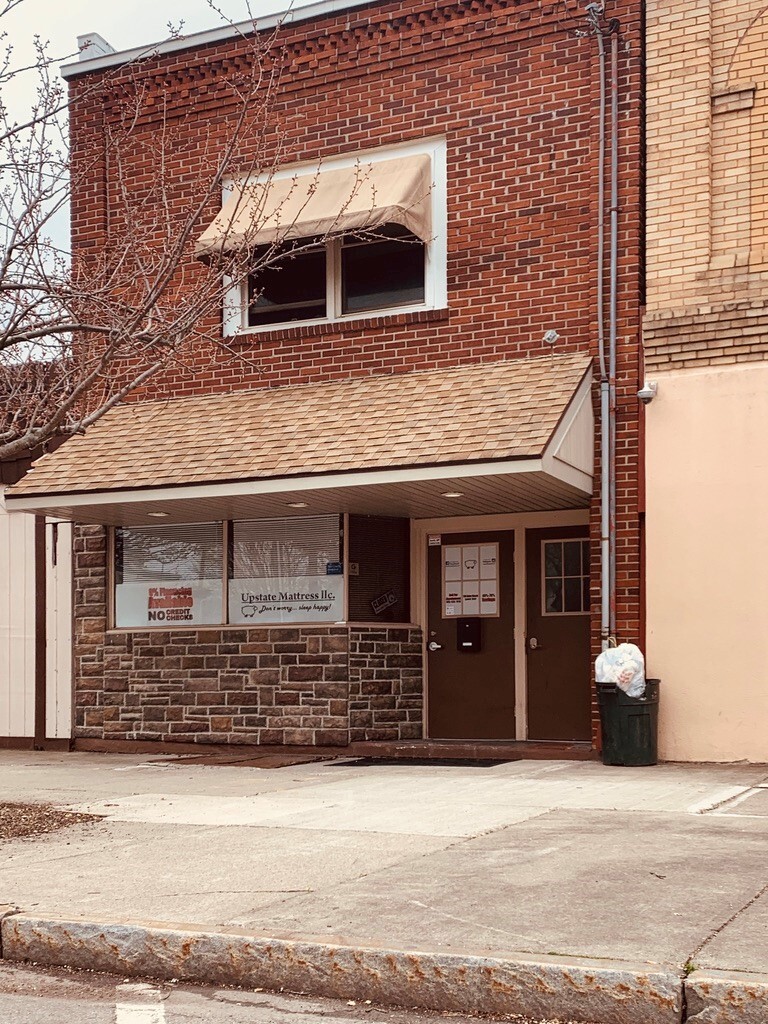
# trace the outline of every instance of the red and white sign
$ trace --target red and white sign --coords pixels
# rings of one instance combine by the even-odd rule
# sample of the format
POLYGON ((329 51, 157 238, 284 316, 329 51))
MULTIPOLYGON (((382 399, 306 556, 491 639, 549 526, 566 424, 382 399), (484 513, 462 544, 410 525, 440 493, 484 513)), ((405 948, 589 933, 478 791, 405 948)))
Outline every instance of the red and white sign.
POLYGON ((170 583, 166 581, 118 584, 115 589, 115 622, 118 627, 171 626, 218 624, 222 622, 222 589, 220 581, 203 581, 170 583))

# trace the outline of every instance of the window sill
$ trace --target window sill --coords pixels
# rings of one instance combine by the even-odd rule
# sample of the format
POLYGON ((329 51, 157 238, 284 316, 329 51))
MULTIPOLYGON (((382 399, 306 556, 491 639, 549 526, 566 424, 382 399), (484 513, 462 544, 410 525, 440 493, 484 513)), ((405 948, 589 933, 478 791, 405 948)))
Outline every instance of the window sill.
POLYGON ((197 623, 160 624, 133 626, 112 626, 106 631, 106 635, 115 634, 177 632, 209 632, 235 630, 241 631, 245 630, 266 629, 329 628, 336 629, 348 627, 347 621, 330 622, 326 621, 302 622, 261 623, 257 625, 230 623, 207 624, 197 623))
POLYGON ((405 327, 415 324, 449 320, 450 312, 448 307, 436 309, 427 309, 384 313, 376 315, 303 324, 288 325, 271 328, 248 328, 225 340, 229 346, 249 346, 262 342, 298 340, 328 335, 335 335, 396 327, 405 327))
POLYGON ((105 631, 107 636, 116 635, 176 632, 216 632, 271 629, 311 629, 328 628, 336 631, 340 629, 421 629, 416 623, 363 622, 339 621, 337 622, 307 622, 261 623, 257 626, 236 623, 218 624, 180 624, 129 626, 124 627, 112 626, 105 631))

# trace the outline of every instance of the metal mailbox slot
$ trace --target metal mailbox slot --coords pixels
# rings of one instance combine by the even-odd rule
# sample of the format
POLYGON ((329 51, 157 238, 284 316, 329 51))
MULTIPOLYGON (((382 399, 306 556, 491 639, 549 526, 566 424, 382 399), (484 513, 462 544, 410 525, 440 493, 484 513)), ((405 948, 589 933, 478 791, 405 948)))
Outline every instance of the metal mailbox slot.
POLYGON ((457 650, 461 652, 481 652, 482 619, 478 618, 461 618, 457 620, 457 650))

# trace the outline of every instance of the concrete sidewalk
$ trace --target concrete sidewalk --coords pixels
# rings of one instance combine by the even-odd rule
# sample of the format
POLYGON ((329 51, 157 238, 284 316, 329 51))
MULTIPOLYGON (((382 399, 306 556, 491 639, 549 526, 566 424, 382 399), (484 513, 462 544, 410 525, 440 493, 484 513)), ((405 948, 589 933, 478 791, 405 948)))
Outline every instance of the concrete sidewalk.
POLYGON ((193 929, 376 950, 417 950, 448 958, 474 956, 501 962, 514 958, 572 958, 664 970, 678 978, 693 969, 768 975, 768 768, 757 766, 663 766, 647 769, 607 768, 592 762, 518 762, 492 767, 359 766, 337 760, 268 771, 256 768, 187 766, 181 761, 133 756, 1 752, 0 801, 39 800, 105 817, 40 839, 6 843, 0 852, 0 902, 16 905, 36 920, 64 918, 71 922, 192 922, 193 929))

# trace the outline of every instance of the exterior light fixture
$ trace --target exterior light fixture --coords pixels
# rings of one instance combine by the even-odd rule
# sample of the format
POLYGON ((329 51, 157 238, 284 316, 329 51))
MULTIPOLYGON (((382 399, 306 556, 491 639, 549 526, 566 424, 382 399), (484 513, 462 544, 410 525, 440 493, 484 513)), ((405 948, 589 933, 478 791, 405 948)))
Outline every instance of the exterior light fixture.
POLYGON ((653 401, 657 394, 658 388, 657 382, 649 381, 645 381, 642 388, 638 391, 637 396, 642 403, 647 406, 653 401))
POLYGON ((308 503, 298 501, 300 502, 292 502, 288 503, 288 507, 295 508, 304 508, 308 507, 308 503))
POLYGON ((162 518, 168 517, 169 513, 162 511, 154 511, 146 513, 149 517, 162 518))
POLYGON ((452 491, 447 492, 443 492, 441 496, 448 498, 459 498, 464 496, 464 492, 452 491))

